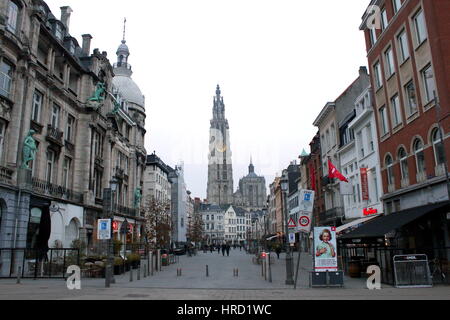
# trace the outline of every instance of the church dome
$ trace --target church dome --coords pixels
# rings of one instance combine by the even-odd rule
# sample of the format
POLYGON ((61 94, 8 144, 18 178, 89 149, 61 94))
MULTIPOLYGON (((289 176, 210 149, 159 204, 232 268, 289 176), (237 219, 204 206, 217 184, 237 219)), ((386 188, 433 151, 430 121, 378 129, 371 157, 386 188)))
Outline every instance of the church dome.
POLYGON ((117 56, 117 63, 114 64, 113 69, 115 75, 112 81, 113 86, 121 95, 123 99, 132 104, 134 104, 142 108, 141 111, 145 113, 145 98, 137 84, 132 80, 131 76, 133 72, 131 66, 128 62, 128 59, 130 55, 130 52, 125 39, 125 29, 124 32, 124 37, 116 52, 117 56))
POLYGON ((131 77, 126 75, 116 74, 112 81, 115 88, 117 88, 123 98, 128 102, 133 103, 144 108, 145 106, 145 99, 140 89, 137 85, 131 78, 131 77))

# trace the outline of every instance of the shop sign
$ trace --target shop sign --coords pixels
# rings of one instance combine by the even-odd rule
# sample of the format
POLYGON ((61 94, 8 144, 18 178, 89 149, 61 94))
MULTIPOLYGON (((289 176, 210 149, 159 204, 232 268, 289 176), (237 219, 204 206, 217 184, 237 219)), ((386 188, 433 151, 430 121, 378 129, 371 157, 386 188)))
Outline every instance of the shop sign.
POLYGON ((378 214, 378 210, 377 209, 369 208, 364 208, 363 210, 363 214, 364 216, 368 216, 378 214))
POLYGON ((112 226, 114 231, 118 231, 119 229, 119 222, 115 221, 113 221, 112 226))

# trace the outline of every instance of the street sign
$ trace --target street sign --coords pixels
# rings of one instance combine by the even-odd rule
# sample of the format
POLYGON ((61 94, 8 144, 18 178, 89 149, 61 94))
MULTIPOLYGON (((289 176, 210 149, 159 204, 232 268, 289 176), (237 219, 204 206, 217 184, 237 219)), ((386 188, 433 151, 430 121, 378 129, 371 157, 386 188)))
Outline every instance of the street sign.
POLYGON ((298 223, 299 223, 298 226, 297 230, 301 232, 304 232, 309 233, 311 230, 311 228, 312 214, 307 212, 300 212, 300 217, 298 223))
POLYGON ((111 220, 109 219, 99 219, 98 222, 98 233, 97 231, 98 236, 98 240, 107 240, 111 239, 111 220))
POLYGON ((295 220, 291 217, 288 224, 288 228, 296 228, 297 226, 295 220))
POLYGON ((311 190, 301 190, 300 193, 299 204, 300 210, 305 212, 312 213, 313 211, 314 204, 315 192, 311 190))

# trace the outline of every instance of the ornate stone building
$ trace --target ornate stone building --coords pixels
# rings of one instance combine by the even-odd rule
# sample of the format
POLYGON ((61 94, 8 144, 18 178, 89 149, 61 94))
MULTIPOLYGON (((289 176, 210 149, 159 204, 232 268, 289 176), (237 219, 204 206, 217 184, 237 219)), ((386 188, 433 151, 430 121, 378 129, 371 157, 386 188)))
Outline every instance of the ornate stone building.
MULTIPOLYGON (((109 187, 113 176, 119 181, 119 186, 114 198, 116 204, 113 208, 116 228, 126 217, 132 224, 132 233, 127 236, 129 242, 139 240, 141 224, 139 201, 135 201, 136 192, 142 185, 142 174, 145 167, 144 130, 145 113, 143 96, 136 100, 132 99, 137 91, 123 85, 120 72, 120 54, 118 64, 113 67, 107 58, 107 54, 96 49, 91 53, 91 35, 83 35, 82 47, 69 33, 71 7, 61 7, 61 20, 56 19, 43 0, 8 0, 0 2, 0 217, 0 248, 11 248, 46 249, 57 246, 70 247, 73 240, 82 239, 90 250, 97 248, 96 219, 105 216, 103 190, 109 187), (23 148, 25 137, 28 147, 23 148)), ((13 259, 11 254, 1 254, 1 275, 14 273, 25 257, 18 252, 13 259)), ((131 73, 131 67, 125 63, 125 68, 131 73)))
POLYGON ((239 184, 238 190, 234 193, 234 204, 245 208, 250 211, 254 211, 261 210, 267 205, 267 199, 266 182, 264 176, 259 176, 255 173, 255 169, 253 164, 251 160, 249 167, 249 171, 248 175, 240 179, 239 184))

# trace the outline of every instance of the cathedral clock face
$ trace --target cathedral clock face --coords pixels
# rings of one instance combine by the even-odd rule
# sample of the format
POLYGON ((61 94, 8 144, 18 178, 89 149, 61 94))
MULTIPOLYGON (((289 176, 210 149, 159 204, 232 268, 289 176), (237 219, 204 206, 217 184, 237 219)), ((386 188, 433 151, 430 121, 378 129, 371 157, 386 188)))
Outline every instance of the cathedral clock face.
POLYGON ((224 144, 221 146, 216 146, 216 150, 221 153, 223 153, 227 150, 227 146, 228 145, 224 144))

